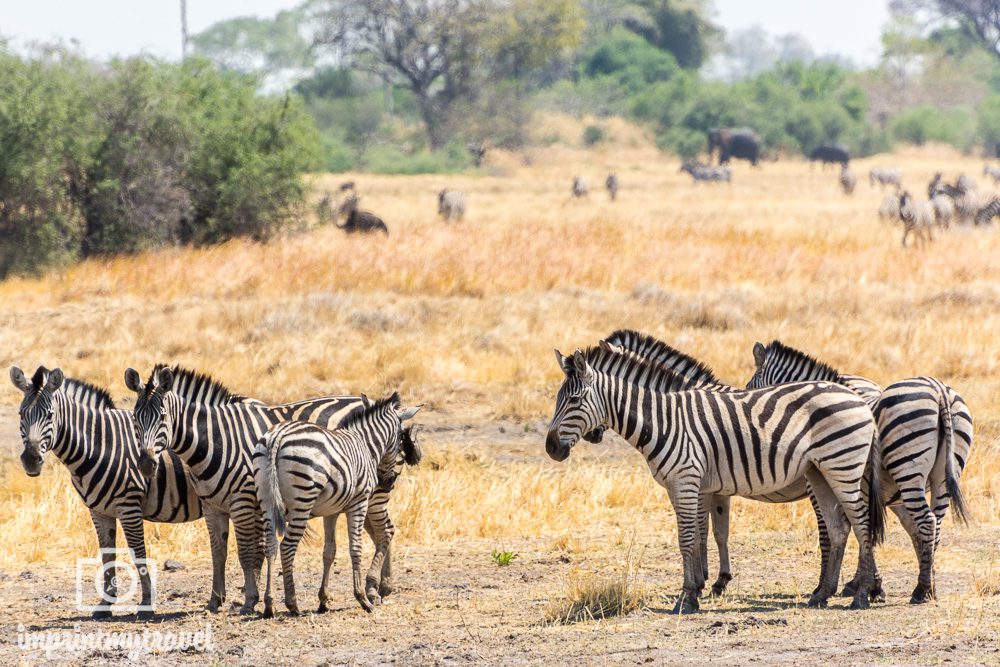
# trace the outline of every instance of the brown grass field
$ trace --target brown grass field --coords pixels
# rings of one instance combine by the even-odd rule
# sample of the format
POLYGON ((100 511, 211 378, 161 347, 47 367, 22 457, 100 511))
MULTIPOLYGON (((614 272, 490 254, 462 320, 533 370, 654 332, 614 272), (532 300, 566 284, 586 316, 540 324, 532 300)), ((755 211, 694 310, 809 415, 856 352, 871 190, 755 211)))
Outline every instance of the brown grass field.
MULTIPOLYGON (((180 559, 188 569, 159 575, 160 618, 150 629, 197 629, 211 622, 215 647, 209 655, 168 651, 150 657, 163 664, 668 664, 975 664, 1000 662, 1000 243, 996 228, 941 231, 927 249, 900 248, 901 226, 877 220, 881 193, 866 183, 871 165, 899 165, 909 190, 923 194, 933 172, 981 174, 982 161, 933 147, 856 161, 859 185, 853 197, 841 195, 835 173, 794 160, 735 167, 733 184, 695 184, 625 124, 612 124, 613 143, 591 152, 563 144, 532 151, 530 163, 498 153, 483 174, 455 176, 318 176, 319 191, 352 177, 368 207, 388 221, 390 237, 349 237, 329 226, 298 231, 264 245, 238 241, 207 249, 174 249, 82 264, 39 278, 0 282, 0 367, 61 366, 67 374, 105 385, 127 406, 123 369, 170 361, 207 371, 236 390, 268 401, 290 400, 323 393, 400 391, 405 402, 428 404, 418 418, 426 461, 404 474, 393 500, 398 592, 370 617, 352 599, 345 548, 337 560, 332 613, 292 618, 282 612, 272 621, 201 611, 211 582, 207 537, 202 523, 174 526, 147 524, 147 543, 155 560, 180 559), (976 441, 961 483, 973 516, 967 528, 948 518, 938 559, 938 602, 916 608, 907 604, 917 565, 905 532, 891 518, 888 541, 877 553, 890 599, 866 612, 850 612, 839 598, 826 611, 804 608, 819 570, 814 521, 808 503, 774 506, 734 500, 732 548, 736 578, 722 599, 703 600, 701 613, 680 618, 666 614, 682 583, 675 524, 666 494, 653 482, 642 458, 614 436, 601 445, 580 444, 568 461, 557 465, 544 454, 544 435, 561 375, 550 350, 583 347, 621 326, 645 330, 704 360, 725 380, 742 385, 752 373, 752 343, 780 338, 839 368, 887 383, 917 374, 937 375, 964 396, 976 420, 976 441), (574 596, 603 596, 634 609, 623 616, 560 624, 574 596), (466 221, 447 225, 436 217, 436 191, 443 187, 463 189, 470 203, 466 221), (592 190, 588 200, 570 200, 569 185, 574 174, 587 175, 592 190), (623 183, 619 201, 611 204, 600 186, 611 169, 623 183), (494 548, 518 553, 509 567, 494 565, 494 548)), ((17 392, 10 384, 0 394, 0 599, 0 663, 32 663, 45 657, 16 646, 17 629, 98 628, 74 607, 75 559, 97 551, 92 527, 59 462, 50 457, 40 478, 26 478, 18 461, 17 392)), ((314 608, 322 545, 315 537, 298 553, 299 601, 314 608)), ((58 658, 76 664, 127 662, 124 653, 92 651, 58 658)), ((228 568, 230 598, 240 598, 241 575, 233 552, 228 568)), ((108 631, 148 627, 123 619, 98 626, 108 631)))

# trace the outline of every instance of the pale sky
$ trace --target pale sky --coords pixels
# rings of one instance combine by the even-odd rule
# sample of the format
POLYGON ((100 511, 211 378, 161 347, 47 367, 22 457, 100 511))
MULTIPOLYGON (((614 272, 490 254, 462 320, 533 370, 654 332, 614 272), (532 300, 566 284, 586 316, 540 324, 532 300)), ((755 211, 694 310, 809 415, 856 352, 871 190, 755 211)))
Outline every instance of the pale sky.
MULTIPOLYGON (((78 40, 86 55, 102 59, 144 53, 171 59, 180 57, 180 0, 0 0, 0 36, 10 39, 18 49, 31 41, 78 40)), ((888 17, 887 2, 883 0, 715 0, 715 19, 727 32, 759 24, 773 36, 795 31, 806 37, 818 55, 833 53, 845 55, 860 64, 874 64, 880 52, 880 32, 888 17)), ((189 32, 195 33, 222 19, 245 15, 272 16, 281 10, 297 6, 301 0, 188 0, 189 32)))

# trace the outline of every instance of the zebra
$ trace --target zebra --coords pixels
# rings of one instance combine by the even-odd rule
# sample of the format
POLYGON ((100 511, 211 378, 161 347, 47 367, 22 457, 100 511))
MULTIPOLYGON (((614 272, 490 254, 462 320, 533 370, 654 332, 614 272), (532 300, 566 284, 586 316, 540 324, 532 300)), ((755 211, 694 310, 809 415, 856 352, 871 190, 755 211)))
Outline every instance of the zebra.
POLYGON ((911 232, 916 236, 916 244, 924 245, 929 241, 934 241, 931 232, 931 227, 935 220, 934 208, 929 201, 917 201, 906 190, 899 195, 899 214, 904 226, 904 231, 902 239, 902 246, 906 248, 906 241, 911 232))
MULTIPOLYGON (((24 449, 20 458, 26 474, 33 477, 41 473, 46 452, 52 451, 67 468, 74 488, 90 512, 101 554, 103 577, 102 602, 94 607, 93 618, 100 619, 111 618, 111 605, 117 598, 114 567, 109 566, 115 560, 116 521, 121 523, 130 554, 139 571, 142 607, 137 615, 141 619, 151 619, 152 583, 147 568, 140 564, 146 557, 143 520, 166 523, 183 523, 201 519, 203 511, 191 474, 175 454, 169 453, 155 470, 144 470, 131 411, 117 409, 107 391, 94 385, 64 376, 61 369, 38 368, 29 382, 20 368, 13 366, 10 371, 11 382, 25 394, 20 407, 20 430, 24 449)), ((216 529, 208 522, 209 532, 216 529)))
POLYGON ((984 165, 983 171, 983 175, 989 177, 993 179, 994 183, 1000 183, 1000 168, 992 165, 986 164, 988 165, 984 165))
POLYGON ((454 220, 461 222, 464 218, 466 206, 465 195, 462 191, 442 189, 438 194, 438 214, 447 222, 454 220))
POLYGON ((611 201, 616 201, 619 188, 619 179, 615 173, 612 173, 607 176, 605 183, 608 194, 611 201))
POLYGON ((376 551, 366 579, 361 578, 361 532, 368 510, 369 500, 378 485, 391 489, 398 474, 398 463, 402 457, 410 464, 419 460, 408 431, 401 425, 419 412, 420 406, 403 410, 398 393, 391 397, 373 402, 362 396, 363 404, 355 409, 332 431, 308 422, 283 422, 272 427, 257 441, 252 455, 255 484, 264 519, 267 563, 264 618, 273 617, 272 580, 273 565, 281 536, 281 561, 286 607, 294 616, 299 613, 294 584, 294 561, 297 547, 310 518, 323 516, 325 540, 318 613, 327 612, 329 572, 336 553, 335 534, 339 514, 346 513, 355 598, 365 611, 372 613, 382 561, 393 536, 380 528, 375 535, 376 551))
MULTIPOLYGON (((801 383, 762 390, 725 393, 686 388, 683 376, 623 353, 606 343, 566 357, 556 350, 556 358, 565 376, 557 395, 554 414, 546 436, 546 452, 555 461, 565 461, 582 435, 599 426, 610 427, 645 455, 654 479, 667 489, 678 520, 678 534, 684 566, 684 587, 672 611, 685 614, 698 610, 698 593, 705 584, 705 573, 698 560, 700 535, 699 516, 702 494, 757 496, 777 492, 805 476, 830 527, 841 525, 832 520, 842 507, 848 515, 859 543, 863 578, 851 608, 868 608, 875 570, 873 545, 881 541, 884 513, 878 475, 868 475, 870 503, 865 499, 862 481, 866 465, 876 470, 878 448, 873 446, 875 427, 870 409, 854 392, 833 383, 801 383)), ((808 603, 821 607, 836 588, 829 576, 808 603)), ((846 540, 846 534, 836 536, 839 549, 846 540)))
MULTIPOLYGON (((686 388, 697 388, 723 392, 731 392, 740 390, 718 380, 711 369, 701 362, 673 348, 655 337, 632 330, 623 329, 614 332, 602 340, 617 351, 634 356, 680 375, 687 380, 686 388)), ((708 523, 710 515, 720 563, 719 574, 711 589, 712 596, 721 596, 732 579, 732 572, 728 546, 730 511, 729 496, 708 495, 705 500, 705 507, 700 516, 702 567, 708 576, 707 540, 708 523)), ((780 492, 752 499, 765 502, 793 502, 808 497, 817 517, 821 558, 820 583, 814 591, 818 591, 824 580, 828 567, 831 545, 822 514, 814 496, 808 492, 808 484, 803 480, 798 480, 780 492)), ((584 435, 584 439, 594 443, 601 442, 603 429, 599 428, 584 435)), ((876 574, 876 587, 872 595, 872 600, 884 599, 881 589, 880 580, 876 574)), ((875 385, 872 390, 876 399, 881 389, 875 385)), ((856 393, 868 390, 863 386, 855 386, 856 393)))
POLYGON ((993 218, 1000 214, 1000 198, 994 198, 990 203, 979 209, 974 218, 975 225, 984 225, 992 222, 993 218))
POLYGON ((899 220, 899 195, 895 193, 885 194, 878 210, 878 217, 884 220, 895 221, 899 220))
POLYGON ((589 185, 586 178, 578 176, 574 176, 571 189, 571 193, 574 198, 579 198, 587 196, 589 193, 589 185))
POLYGON ((949 229, 951 221, 955 214, 955 205, 951 198, 942 193, 933 195, 929 200, 933 209, 935 220, 940 229, 949 229))
POLYGON ((894 167, 888 168, 880 168, 876 167, 871 169, 869 173, 869 180, 870 186, 874 187, 877 183, 881 187, 891 185, 898 189, 902 188, 901 173, 899 169, 894 167))
POLYGON ((679 171, 689 173, 696 182, 700 181, 719 182, 731 182, 731 168, 724 166, 715 167, 700 164, 686 159, 682 164, 679 171))
MULTIPOLYGON (((145 385, 135 369, 126 369, 125 381, 128 388, 136 393, 137 399, 133 410, 139 439, 145 449, 158 456, 165 448, 172 449, 191 470, 196 480, 196 490, 204 505, 234 523, 238 557, 244 576, 245 601, 239 612, 250 615, 258 601, 257 581, 263 561, 263 525, 254 488, 250 457, 255 441, 274 424, 292 420, 310 421, 325 426, 334 426, 362 401, 357 396, 327 396, 281 405, 240 402, 206 407, 189 402, 172 390, 175 371, 157 364, 145 385)), ((221 583, 218 587, 213 586, 211 611, 217 611, 225 598, 224 567, 212 579, 221 583)), ((217 385, 210 390, 222 396, 229 393, 225 387, 205 375, 195 374, 192 385, 204 392, 203 383, 217 385)), ((178 375, 194 373, 181 368, 178 375)))
MULTIPOLYGON (((911 596, 910 603, 922 603, 934 598, 933 562, 943 520, 950 504, 954 503, 957 517, 964 522, 967 512, 958 479, 970 452, 972 440, 972 417, 963 399, 944 383, 929 377, 910 378, 891 384, 876 394, 878 384, 857 376, 843 375, 799 350, 774 341, 766 347, 759 343, 754 346, 755 373, 747 384, 748 389, 806 380, 827 380, 848 386, 863 396, 872 408, 878 425, 882 465, 881 484, 886 500, 910 536, 920 564, 918 583, 911 596), (931 491, 933 506, 927 506, 926 491, 931 491)), ((853 594, 856 580, 845 587, 845 594, 853 594)))
POLYGON ((850 195, 853 193, 856 183, 856 179, 854 173, 846 163, 841 167, 839 178, 839 182, 845 195, 850 195))

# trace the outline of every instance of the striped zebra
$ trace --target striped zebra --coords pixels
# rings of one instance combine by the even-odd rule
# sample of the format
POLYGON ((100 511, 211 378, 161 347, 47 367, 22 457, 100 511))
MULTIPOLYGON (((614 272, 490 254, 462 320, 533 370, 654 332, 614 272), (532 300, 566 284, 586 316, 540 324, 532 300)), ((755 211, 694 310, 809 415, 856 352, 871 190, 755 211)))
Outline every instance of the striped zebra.
POLYGON ((902 188, 900 169, 892 167, 893 168, 872 168, 869 173, 869 178, 870 186, 874 187, 877 183, 881 187, 891 185, 898 189, 902 188))
MULTIPOLYGON (((834 520, 842 507, 848 515, 861 549, 863 580, 851 608, 866 608, 875 573, 873 545, 881 539, 884 512, 877 475, 868 475, 870 504, 862 488, 865 467, 878 465, 874 422, 868 406, 852 391, 831 383, 801 383, 762 390, 721 393, 702 389, 686 390, 684 377, 604 345, 567 356, 555 353, 565 377, 557 395, 555 412, 546 437, 546 451, 556 462, 565 460, 582 435, 601 425, 612 429, 645 455, 654 479, 667 489, 677 517, 680 549, 684 565, 684 588, 674 608, 674 613, 688 613, 698 610, 698 593, 705 585, 705 573, 700 561, 700 515, 702 494, 757 496, 778 492, 805 476, 830 527, 840 523, 834 520)), ((822 606, 835 590, 836 580, 827 577, 821 590, 812 596, 809 605, 822 606)))
MULTIPOLYGON (((934 378, 916 377, 891 384, 875 396, 876 383, 858 377, 838 374, 834 369, 795 349, 774 341, 766 347, 758 343, 753 347, 756 370, 746 387, 756 388, 790 382, 822 379, 843 384, 863 395, 873 410, 878 426, 882 465, 881 475, 884 497, 910 536, 920 565, 917 585, 911 596, 910 603, 922 603, 934 598, 934 556, 940 540, 941 526, 950 504, 954 503, 957 516, 964 521, 967 513, 958 482, 958 478, 967 460, 972 441, 972 417, 964 401, 953 390, 934 378), (928 505, 926 494, 930 491, 933 505, 928 505)), ((845 587, 845 594, 854 594, 857 578, 845 587)))
POLYGON ((379 527, 373 537, 376 549, 367 577, 362 580, 361 559, 361 534, 373 493, 377 487, 391 489, 400 471, 400 460, 413 464, 419 461, 419 454, 403 422, 413 417, 421 407, 403 409, 397 393, 388 398, 372 403, 366 398, 332 431, 308 422, 283 422, 272 427, 257 442, 252 455, 256 491, 264 519, 267 563, 264 618, 273 617, 272 574, 280 536, 281 562, 286 607, 294 616, 299 613, 294 584, 294 561, 297 548, 310 518, 323 516, 325 538, 318 613, 327 612, 329 573, 336 554, 335 533, 339 514, 346 514, 355 598, 365 611, 370 613, 379 601, 377 590, 383 560, 393 537, 379 527))
MULTIPOLYGON (((334 426, 362 401, 357 396, 325 396, 282 405, 241 402, 207 407, 187 401, 173 390, 175 372, 158 364, 145 384, 134 369, 129 368, 125 374, 126 385, 137 394, 134 414, 142 446, 157 455, 166 448, 172 449, 191 470, 196 480, 196 490, 204 505, 232 521, 236 537, 238 557, 244 576, 245 601, 239 612, 251 614, 259 599, 257 584, 263 560, 263 523, 257 500, 250 457, 255 443, 274 424, 295 420, 308 421, 327 427, 334 426)), ((195 374, 190 386, 199 391, 229 396, 229 390, 207 376, 195 374), (204 388, 206 382, 215 386, 204 388)), ((224 567, 223 563, 213 580, 222 581, 221 586, 213 589, 211 610, 217 611, 225 598, 224 567)), ((365 528, 371 531, 389 528, 373 524, 379 518, 370 516, 365 528)), ((178 374, 194 374, 182 368, 178 374)))
MULTIPOLYGON (((682 376, 688 381, 686 388, 697 388, 723 392, 731 392, 740 390, 718 380, 711 369, 701 362, 673 348, 655 337, 631 330, 619 330, 602 340, 618 352, 629 354, 682 376)), ((702 567, 708 577, 707 533, 710 516, 720 561, 719 574, 711 590, 712 595, 722 595, 733 577, 728 546, 730 511, 729 495, 706 495, 700 518, 702 567)), ((777 493, 751 498, 758 501, 781 503, 809 499, 817 518, 821 559, 820 582, 812 593, 819 591, 826 576, 833 547, 817 499, 809 492, 807 480, 801 478, 777 493)), ((598 429, 583 436, 590 442, 600 442, 603 431, 598 429)), ((877 576, 872 600, 881 594, 881 579, 877 576)), ((880 389, 875 387, 874 396, 878 396, 880 389)), ((842 559, 842 551, 835 556, 842 559)))
POLYGON ((978 210, 974 217, 974 221, 976 225, 984 225, 990 223, 996 216, 1000 215, 1000 199, 996 198, 978 210))
MULTIPOLYGON (((25 394, 20 407, 20 429, 23 446, 21 461, 26 473, 31 477, 40 475, 46 453, 51 451, 68 469, 73 487, 89 510, 95 528, 103 566, 103 598, 92 613, 95 619, 110 618, 112 604, 117 597, 113 566, 116 535, 116 520, 120 522, 133 560, 146 558, 143 520, 166 523, 182 523, 202 518, 202 507, 188 469, 171 452, 154 471, 141 469, 142 454, 135 436, 134 420, 130 411, 116 409, 110 396, 105 390, 81 381, 65 377, 61 370, 39 367, 30 381, 16 365, 10 372, 12 383, 25 394)), ((152 584, 146 567, 138 567, 142 592, 141 605, 149 607, 152 601, 152 584)), ((151 618, 151 611, 139 611, 139 618, 151 618)))

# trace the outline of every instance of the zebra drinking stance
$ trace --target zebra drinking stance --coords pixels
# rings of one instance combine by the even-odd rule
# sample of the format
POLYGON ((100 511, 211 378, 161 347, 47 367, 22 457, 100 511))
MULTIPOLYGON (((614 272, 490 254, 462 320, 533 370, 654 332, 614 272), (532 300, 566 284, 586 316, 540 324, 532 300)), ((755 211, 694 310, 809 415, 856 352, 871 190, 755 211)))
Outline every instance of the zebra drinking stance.
MULTIPOLYGON (((158 365, 144 385, 135 369, 127 369, 125 376, 126 385, 137 394, 134 415, 142 446, 158 455, 166 448, 171 449, 191 470, 196 479, 195 488, 205 507, 233 521, 240 564, 244 574, 245 601, 240 613, 252 613, 258 599, 257 581, 263 561, 263 525, 258 506, 250 458, 255 442, 274 424, 292 420, 310 421, 325 426, 334 426, 362 401, 358 396, 329 396, 276 406, 245 402, 208 406, 192 403, 173 391, 175 371, 158 365)), ((189 382, 197 391, 228 395, 228 390, 208 377, 180 369, 176 375, 195 375, 189 382), (214 384, 212 388, 204 388, 205 383, 214 384)), ((225 598, 224 566, 213 575, 212 610, 217 610, 225 598)))
POLYGON ((346 513, 355 598, 366 612, 371 612, 377 602, 378 578, 392 535, 379 528, 374 535, 376 550, 367 578, 363 581, 361 566, 361 534, 371 497, 377 486, 391 488, 399 472, 401 458, 414 465, 420 457, 402 423, 415 415, 420 406, 403 410, 397 393, 371 404, 367 398, 332 431, 307 422, 286 422, 275 425, 258 440, 252 455, 257 494, 264 518, 267 564, 264 618, 273 617, 272 580, 273 564, 281 537, 281 561, 286 606, 293 615, 299 613, 294 584, 294 561, 297 547, 310 518, 323 516, 325 540, 318 613, 327 611, 329 573, 336 553, 335 532, 339 514, 346 513))
MULTIPOLYGON (((916 377, 894 383, 877 393, 878 384, 857 376, 842 375, 830 367, 795 349, 774 341, 765 347, 758 342, 754 347, 756 370, 746 387, 755 388, 790 382, 825 379, 848 386, 863 396, 872 407, 878 424, 882 466, 881 485, 884 497, 910 536, 920 564, 918 583, 911 597, 910 603, 926 602, 934 597, 933 575, 935 551, 940 540, 941 525, 952 501, 960 519, 965 519, 966 511, 958 480, 972 446, 972 418, 964 401, 953 390, 934 378, 916 377), (927 490, 932 494, 932 506, 927 503, 927 490)), ((845 594, 854 594, 857 577, 845 587, 845 594)))
MULTIPOLYGON (((25 394, 20 407, 20 430, 24 449, 21 456, 22 465, 29 476, 40 475, 46 452, 52 451, 67 468, 74 488, 90 512, 97 536, 103 568, 103 598, 93 613, 95 619, 111 617, 111 603, 118 597, 113 564, 116 538, 116 520, 120 522, 133 561, 146 559, 143 520, 177 524, 202 518, 202 507, 188 469, 171 452, 155 470, 142 468, 142 453, 136 439, 132 412, 116 409, 107 391, 93 385, 63 376, 62 370, 39 367, 29 382, 20 368, 12 367, 10 373, 12 383, 25 394)), ((152 583, 146 567, 138 567, 141 586, 141 605, 147 608, 152 605, 152 583)), ((151 612, 142 609, 139 618, 151 618, 151 612)))
MULTIPOLYGON (((826 382, 789 385, 763 390, 723 393, 701 390, 682 390, 685 382, 679 375, 618 352, 607 344, 565 357, 556 350, 556 356, 565 377, 557 395, 555 412, 546 437, 546 451, 556 462, 565 460, 582 435, 600 426, 611 428, 645 455, 654 479, 667 489, 677 517, 680 549, 684 564, 684 588, 673 610, 679 614, 698 610, 698 591, 704 587, 705 573, 698 558, 700 551, 699 511, 703 494, 754 496, 778 492, 803 476, 808 480, 829 526, 843 507, 861 547, 863 581, 851 608, 866 608, 876 572, 872 545, 881 539, 884 512, 877 475, 869 475, 869 504, 861 487, 866 465, 876 469, 878 449, 872 445, 876 429, 869 408, 857 395, 845 388, 826 382)), ((821 590, 810 599, 810 605, 823 605, 837 584, 828 576, 821 590)))

